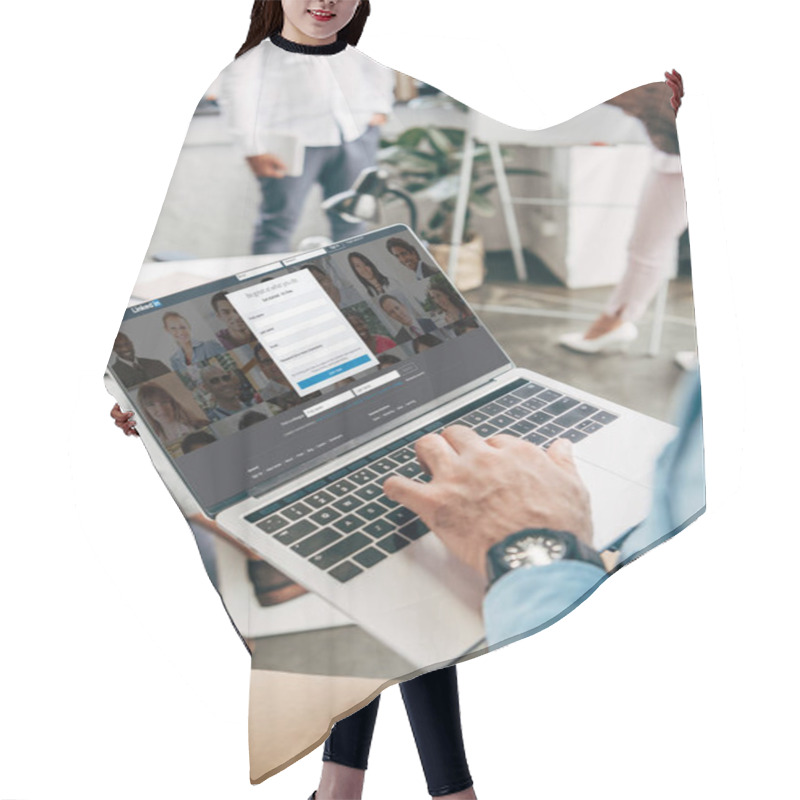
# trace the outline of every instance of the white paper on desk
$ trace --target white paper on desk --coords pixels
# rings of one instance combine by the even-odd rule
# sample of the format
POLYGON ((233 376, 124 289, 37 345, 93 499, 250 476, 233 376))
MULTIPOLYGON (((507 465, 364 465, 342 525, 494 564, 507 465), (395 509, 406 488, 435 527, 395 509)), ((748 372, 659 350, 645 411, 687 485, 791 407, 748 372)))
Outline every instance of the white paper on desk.
POLYGON ((270 154, 279 158, 286 165, 286 176, 301 176, 304 168, 304 161, 305 147, 300 138, 294 135, 272 132, 265 132, 258 137, 259 153, 270 154))

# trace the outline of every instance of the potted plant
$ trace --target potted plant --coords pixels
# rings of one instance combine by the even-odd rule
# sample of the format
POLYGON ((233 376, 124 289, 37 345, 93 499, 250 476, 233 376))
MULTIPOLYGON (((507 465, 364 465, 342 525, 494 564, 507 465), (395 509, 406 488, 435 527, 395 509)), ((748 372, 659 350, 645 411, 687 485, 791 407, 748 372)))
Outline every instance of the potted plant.
MULTIPOLYGON (((428 126, 408 128, 394 139, 383 139, 380 163, 390 169, 395 179, 405 192, 434 203, 433 210, 417 232, 426 242, 440 266, 444 269, 448 266, 463 160, 466 131, 462 128, 428 126)), ((482 237, 477 234, 472 226, 473 216, 493 217, 496 213, 495 205, 487 196, 497 186, 488 146, 476 143, 466 211, 463 240, 459 250, 456 280, 459 290, 466 290, 481 285, 485 275, 485 252, 482 237)), ((506 168, 506 174, 544 175, 538 169, 506 168)), ((501 148, 504 163, 511 160, 507 153, 501 148)))

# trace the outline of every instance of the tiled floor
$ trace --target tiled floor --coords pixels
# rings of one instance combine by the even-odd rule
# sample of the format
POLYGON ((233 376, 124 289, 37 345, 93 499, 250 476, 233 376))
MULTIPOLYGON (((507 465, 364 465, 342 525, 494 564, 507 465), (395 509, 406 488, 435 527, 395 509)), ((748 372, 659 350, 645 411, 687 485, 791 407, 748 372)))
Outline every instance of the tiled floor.
POLYGON ((675 351, 695 349, 694 311, 690 279, 682 278, 671 281, 661 345, 657 356, 647 356, 651 324, 649 314, 639 325, 639 337, 625 354, 591 356, 570 352, 556 343, 560 334, 584 328, 600 312, 609 288, 571 290, 561 287, 490 281, 467 294, 467 298, 515 363, 658 418, 671 420, 671 397, 683 373, 673 361, 675 351), (573 319, 549 316, 553 311, 574 314, 573 319))

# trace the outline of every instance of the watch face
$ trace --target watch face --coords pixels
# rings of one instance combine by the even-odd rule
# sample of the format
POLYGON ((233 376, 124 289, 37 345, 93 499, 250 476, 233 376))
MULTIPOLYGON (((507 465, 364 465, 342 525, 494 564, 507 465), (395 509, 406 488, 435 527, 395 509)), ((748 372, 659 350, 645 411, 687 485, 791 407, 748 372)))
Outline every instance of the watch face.
POLYGON ((567 547, 564 541, 557 537, 539 534, 524 537, 509 545, 505 551, 505 560, 512 569, 525 565, 538 566, 543 566, 562 559, 566 555, 567 547))

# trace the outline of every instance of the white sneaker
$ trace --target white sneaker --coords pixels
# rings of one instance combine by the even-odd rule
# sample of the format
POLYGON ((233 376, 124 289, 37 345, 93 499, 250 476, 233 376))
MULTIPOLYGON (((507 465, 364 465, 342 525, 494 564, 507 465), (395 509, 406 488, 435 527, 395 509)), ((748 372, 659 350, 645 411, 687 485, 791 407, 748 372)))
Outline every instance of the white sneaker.
POLYGON ((559 344, 573 351, 589 354, 616 352, 625 350, 638 337, 638 329, 632 322, 625 322, 616 328, 598 337, 591 339, 586 339, 583 332, 567 333, 558 338, 559 344))

